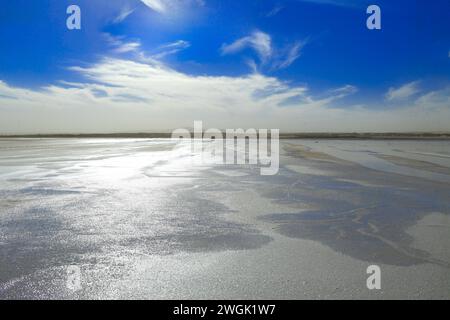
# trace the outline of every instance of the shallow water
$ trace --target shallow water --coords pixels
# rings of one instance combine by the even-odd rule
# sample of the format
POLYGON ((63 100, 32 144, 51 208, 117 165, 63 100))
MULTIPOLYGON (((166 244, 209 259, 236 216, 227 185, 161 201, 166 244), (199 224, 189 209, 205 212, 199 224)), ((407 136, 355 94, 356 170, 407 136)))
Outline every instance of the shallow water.
POLYGON ((253 165, 193 165, 190 146, 161 139, 2 139, 0 143, 0 298, 245 298, 450 298, 450 224, 450 141, 368 141, 286 140, 281 143, 281 167, 277 176, 261 176, 259 168, 253 165), (390 280, 382 292, 369 292, 365 286, 365 267, 377 263, 390 280), (73 291, 67 285, 67 270, 72 265, 81 269, 81 290, 73 291), (410 285, 395 286, 396 282, 410 285))

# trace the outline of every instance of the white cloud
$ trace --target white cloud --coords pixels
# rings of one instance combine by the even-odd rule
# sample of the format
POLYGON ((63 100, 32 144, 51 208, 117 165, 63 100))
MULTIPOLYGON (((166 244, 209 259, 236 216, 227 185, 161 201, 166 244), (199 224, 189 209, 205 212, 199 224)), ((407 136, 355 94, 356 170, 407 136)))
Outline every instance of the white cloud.
POLYGON ((153 10, 160 13, 164 13, 167 10, 166 5, 163 1, 164 0, 141 0, 144 4, 153 10))
POLYGON ((183 127, 192 127, 193 120, 203 120, 208 127, 227 128, 249 127, 262 128, 279 128, 284 131, 404 131, 447 130, 450 125, 450 88, 439 90, 422 95, 408 107, 383 110, 372 110, 360 107, 346 108, 334 108, 335 101, 357 91, 355 87, 348 85, 329 91, 324 97, 318 98, 312 94, 306 86, 293 86, 286 82, 257 73, 239 77, 217 76, 193 76, 175 70, 156 60, 148 59, 146 63, 122 59, 105 58, 96 64, 86 67, 75 66, 69 69, 83 76, 87 80, 76 83, 63 82, 35 90, 13 87, 0 80, 0 133, 29 133, 130 132, 159 131, 183 127))
POLYGON ((113 23, 119 23, 123 21, 131 14, 135 11, 135 9, 131 9, 127 6, 124 6, 121 11, 117 17, 113 20, 113 23))
POLYGON ((128 42, 124 43, 115 49, 116 52, 120 53, 135 52, 140 48, 141 44, 138 42, 128 42))
POLYGON ((403 100, 409 98, 422 90, 419 87, 420 82, 419 81, 415 81, 402 85, 403 86, 397 88, 391 87, 388 91, 386 95, 386 99, 389 101, 398 100, 403 100))
MULTIPOLYGON (((321 100, 317 100, 310 96, 306 87, 293 87, 273 77, 268 77, 257 73, 240 77, 208 76, 192 76, 178 72, 157 61, 146 63, 120 59, 105 58, 99 63, 87 68, 76 66, 69 69, 84 76, 88 81, 81 83, 63 83, 49 86, 40 90, 21 89, 12 87, 3 82, 0 83, 0 126, 4 133, 16 131, 37 132, 83 132, 152 131, 191 125, 195 119, 200 119, 216 127, 254 126, 267 127, 277 123, 272 117, 278 117, 287 112, 293 112, 295 108, 288 111, 279 106, 288 99, 300 96, 305 102, 298 106, 303 111, 323 108, 335 98, 331 97, 321 100)), ((285 119, 294 119, 293 115, 286 115, 285 119)))
POLYGON ((150 58, 145 54, 141 48, 141 43, 137 40, 128 40, 122 36, 114 36, 108 33, 104 33, 104 36, 110 47, 112 47, 112 51, 116 53, 129 53, 131 52, 142 61, 146 61, 148 58, 151 61, 155 60, 159 60, 169 55, 175 54, 182 50, 186 49, 190 47, 190 42, 183 40, 179 40, 161 45, 153 50, 149 52, 150 58))
POLYGON ((272 54, 272 41, 270 35, 260 31, 255 31, 250 35, 239 39, 230 44, 224 44, 221 49, 223 55, 236 53, 243 50, 247 48, 251 48, 255 50, 262 61, 267 60, 272 54))
POLYGON ((332 93, 335 94, 340 97, 344 97, 355 93, 358 91, 358 88, 352 85, 345 85, 345 86, 332 90, 332 93))
POLYGON ((282 49, 276 48, 273 44, 272 37, 268 34, 258 30, 247 36, 239 39, 230 44, 223 44, 220 52, 224 55, 237 53, 247 48, 251 48, 257 53, 262 66, 267 66, 271 71, 275 70, 287 68, 301 56, 301 51, 308 41, 297 41, 290 45, 289 45, 282 49))
POLYGON ((279 53, 277 53, 277 56, 272 64, 272 69, 283 69, 288 67, 296 61, 301 55, 301 51, 306 44, 306 42, 303 42, 297 41, 279 53))
POLYGON ((108 43, 113 49, 114 52, 118 53, 139 52, 139 51, 141 47, 141 43, 138 41, 127 41, 124 37, 118 36, 114 36, 108 33, 104 33, 103 35, 108 43))
MULTIPOLYGON (((430 110, 435 109, 445 108, 445 106, 450 109, 450 86, 441 89, 432 91, 419 96, 415 101, 415 105, 421 108, 430 110)), ((450 123, 449 126, 450 128, 450 123)))
POLYGON ((186 48, 190 46, 190 44, 188 41, 182 40, 178 40, 173 42, 161 45, 159 48, 164 49, 182 48, 186 48))
POLYGON ((280 4, 278 4, 274 6, 273 9, 266 14, 266 17, 272 17, 276 15, 284 9, 285 7, 280 4))
POLYGON ((177 41, 159 46, 156 51, 156 52, 152 54, 152 58, 157 59, 161 59, 169 55, 172 55, 190 47, 190 43, 188 41, 182 40, 177 40, 177 41))
POLYGON ((139 0, 148 7, 156 12, 163 14, 168 14, 181 9, 181 10, 185 9, 190 6, 204 7, 205 3, 204 0, 139 0))

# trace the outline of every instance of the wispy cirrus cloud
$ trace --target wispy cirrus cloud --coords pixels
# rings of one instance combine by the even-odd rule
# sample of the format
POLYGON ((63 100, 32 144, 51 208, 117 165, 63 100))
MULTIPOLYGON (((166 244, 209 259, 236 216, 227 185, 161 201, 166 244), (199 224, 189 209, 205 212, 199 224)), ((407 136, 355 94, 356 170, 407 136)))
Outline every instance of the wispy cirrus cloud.
POLYGON ((135 10, 133 7, 133 9, 128 6, 124 6, 121 10, 120 12, 113 21, 113 23, 119 23, 125 20, 128 16, 132 14, 135 10))
POLYGON ((169 55, 173 55, 177 53, 190 47, 191 46, 190 42, 183 40, 179 40, 172 42, 163 44, 157 47, 152 50, 144 51, 142 45, 140 41, 135 39, 130 41, 123 36, 114 36, 108 33, 104 33, 104 37, 111 48, 112 53, 121 54, 132 53, 134 58, 140 61, 149 62, 153 62, 157 60, 161 60, 169 55))
POLYGON ((103 33, 104 37, 105 37, 107 42, 114 52, 118 53, 122 53, 137 52, 141 49, 141 45, 140 41, 136 40, 132 41, 128 41, 122 36, 114 36, 108 33, 103 33))
POLYGON ((156 59, 161 59, 169 55, 172 55, 177 53, 190 47, 191 45, 188 41, 182 40, 178 40, 173 42, 161 45, 155 50, 156 52, 152 54, 152 57, 156 59))
POLYGON ((272 53, 272 41, 271 36, 258 30, 249 35, 241 38, 237 40, 230 44, 223 44, 220 52, 224 55, 237 53, 247 48, 251 48, 256 51, 261 61, 265 61, 271 57, 272 53))
POLYGON ((283 50, 278 51, 271 66, 272 70, 284 69, 288 67, 292 64, 301 56, 302 52, 301 52, 304 47, 307 43, 307 41, 297 41, 290 45, 289 45, 283 50))
POLYGON ((276 15, 280 12, 286 7, 282 5, 278 3, 278 4, 275 5, 265 16, 269 18, 270 17, 272 17, 276 15))
POLYGON ((341 87, 333 90, 331 92, 336 96, 340 98, 356 93, 358 90, 358 88, 356 86, 347 84, 347 85, 341 87))
POLYGON ((396 88, 395 87, 391 87, 386 94, 386 98, 388 101, 399 100, 403 100, 409 98, 414 95, 420 92, 421 90, 419 86, 420 82, 421 81, 414 81, 409 83, 408 83, 396 88))
POLYGON ((141 0, 141 2, 151 9, 157 12, 162 13, 166 12, 167 8, 166 3, 162 0, 141 0))
POLYGON ((167 14, 171 12, 191 6, 203 7, 205 4, 204 0, 139 0, 146 6, 156 12, 163 14, 167 14))
MULTIPOLYGON (((424 109, 428 109, 429 110, 434 109, 445 108, 445 105, 450 111, 450 85, 440 89, 427 92, 419 96, 415 101, 415 105, 416 105, 424 109)), ((450 128, 450 122, 449 125, 450 128)))
MULTIPOLYGON (((269 34, 257 30, 249 35, 236 40, 230 44, 223 44, 221 48, 222 55, 234 54, 249 48, 254 50, 257 54, 262 66, 268 67, 269 70, 277 70, 287 68, 297 60, 301 55, 301 51, 308 41, 297 41, 281 49, 274 46, 272 38, 269 34)), ((251 65, 254 70, 257 66, 252 60, 251 65)))
POLYGON ((141 43, 139 42, 125 42, 114 50, 118 53, 120 53, 135 52, 141 47, 141 43))

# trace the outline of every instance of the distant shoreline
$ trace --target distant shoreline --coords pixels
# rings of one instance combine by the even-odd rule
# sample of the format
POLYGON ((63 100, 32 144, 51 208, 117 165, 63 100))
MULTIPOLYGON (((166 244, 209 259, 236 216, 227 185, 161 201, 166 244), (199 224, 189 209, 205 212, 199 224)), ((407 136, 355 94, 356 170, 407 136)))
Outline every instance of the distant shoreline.
MULTIPOLYGON (((280 133, 280 139, 338 139, 361 140, 450 140, 450 133, 280 133)), ((20 135, 0 135, 0 139, 29 138, 41 139, 52 138, 77 138, 81 139, 86 138, 132 138, 136 139, 141 138, 153 139, 164 138, 171 138, 171 133, 119 133, 115 134, 42 134, 20 135)))

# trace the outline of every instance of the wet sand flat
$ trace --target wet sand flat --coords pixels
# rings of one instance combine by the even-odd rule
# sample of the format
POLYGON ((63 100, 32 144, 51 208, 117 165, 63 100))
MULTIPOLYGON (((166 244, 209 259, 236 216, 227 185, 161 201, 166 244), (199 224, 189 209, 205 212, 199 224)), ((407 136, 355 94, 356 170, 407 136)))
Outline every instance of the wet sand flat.
POLYGON ((190 145, 161 139, 0 139, 0 299, 7 299, 263 299, 450 299, 450 142, 417 140, 282 140, 280 144, 280 170, 276 176, 261 176, 259 168, 253 165, 194 165, 190 145), (369 291, 366 286, 367 267, 374 264, 380 266, 382 273, 382 290, 369 291), (81 271, 81 288, 76 291, 67 286, 68 268, 76 265, 81 271))

